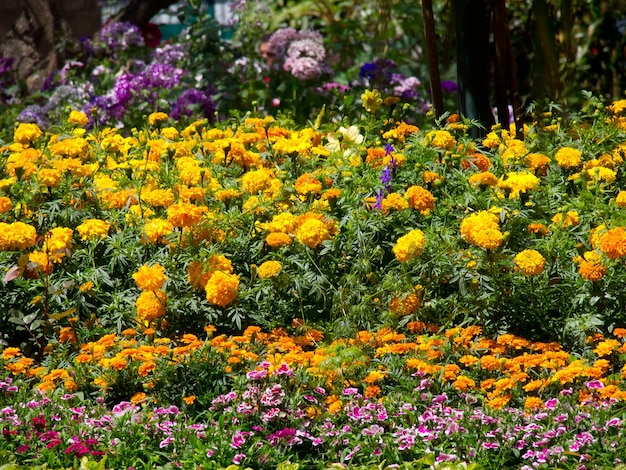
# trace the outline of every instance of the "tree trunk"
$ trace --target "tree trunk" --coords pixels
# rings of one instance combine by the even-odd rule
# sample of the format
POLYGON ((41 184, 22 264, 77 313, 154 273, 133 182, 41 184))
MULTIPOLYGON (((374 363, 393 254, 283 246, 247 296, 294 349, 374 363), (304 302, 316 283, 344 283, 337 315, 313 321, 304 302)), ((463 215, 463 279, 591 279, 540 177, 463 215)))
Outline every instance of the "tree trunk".
POLYGON ((77 52, 78 44, 72 33, 67 21, 61 16, 54 0, 27 0, 21 12, 13 26, 0 45, 0 56, 15 58, 15 69, 19 80, 25 81, 30 92, 40 89, 46 79, 59 65, 66 58, 77 52))
POLYGON ((116 16, 115 21, 123 21, 133 23, 140 27, 145 26, 150 20, 153 17, 162 10, 176 3, 179 0, 131 0, 128 6, 125 8, 116 16))
MULTIPOLYGON (((80 52, 79 43, 66 20, 61 13, 58 0, 25 0, 20 14, 9 32, 0 43, 0 57, 14 58, 14 69, 18 80, 26 83, 29 94, 41 89, 46 79, 68 59, 78 57, 80 52)), ((148 23, 153 16, 163 9, 177 2, 177 0, 131 0, 128 6, 121 11, 112 21, 126 21, 141 27, 148 23)))
MULTIPOLYGON (((452 4, 454 9, 457 47, 457 67, 460 102, 460 111, 463 116, 480 122, 488 130, 495 124, 489 98, 490 82, 490 51, 491 10, 488 4, 488 0, 454 0, 452 4)), ((470 135, 475 138, 485 136, 485 130, 475 126, 470 129, 470 135)))

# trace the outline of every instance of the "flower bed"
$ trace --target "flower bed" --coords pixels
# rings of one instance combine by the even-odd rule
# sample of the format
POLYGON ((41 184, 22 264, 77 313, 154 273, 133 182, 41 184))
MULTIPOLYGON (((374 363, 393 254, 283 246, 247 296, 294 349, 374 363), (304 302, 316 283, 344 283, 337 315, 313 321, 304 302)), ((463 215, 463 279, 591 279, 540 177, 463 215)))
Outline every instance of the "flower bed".
POLYGON ((623 437, 625 270, 625 222, 623 101, 605 107, 592 96, 586 108, 564 119, 542 114, 519 135, 496 126, 481 143, 473 141, 466 132, 470 124, 452 115, 424 130, 397 118, 397 102, 370 90, 361 97, 365 110, 360 121, 337 123, 321 114, 315 124, 300 128, 284 117, 247 117, 214 123, 202 119, 184 127, 162 112, 147 115, 143 127, 126 131, 89 125, 88 115, 72 110, 57 126, 42 130, 35 124, 17 124, 12 141, 0 147, 0 261, 4 269, 1 325, 3 381, 0 456, 13 463, 56 466, 89 465, 107 468, 168 466, 219 468, 227 466, 324 468, 334 463, 371 466, 410 462, 411 468, 443 461, 456 465, 475 463, 488 468, 565 465, 598 468, 619 465, 623 437))

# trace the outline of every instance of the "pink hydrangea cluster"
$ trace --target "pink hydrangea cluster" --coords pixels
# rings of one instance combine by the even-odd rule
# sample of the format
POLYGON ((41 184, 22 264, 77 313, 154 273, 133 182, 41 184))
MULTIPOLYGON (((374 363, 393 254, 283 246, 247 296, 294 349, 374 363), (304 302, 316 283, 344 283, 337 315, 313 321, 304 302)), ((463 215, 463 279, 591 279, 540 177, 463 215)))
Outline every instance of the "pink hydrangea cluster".
POLYGON ((284 70, 291 73, 294 77, 300 80, 312 80, 320 77, 327 71, 327 67, 324 62, 326 57, 326 52, 323 43, 323 38, 319 32, 307 30, 299 32, 292 28, 281 28, 272 35, 269 40, 270 47, 277 55, 279 66, 284 70))

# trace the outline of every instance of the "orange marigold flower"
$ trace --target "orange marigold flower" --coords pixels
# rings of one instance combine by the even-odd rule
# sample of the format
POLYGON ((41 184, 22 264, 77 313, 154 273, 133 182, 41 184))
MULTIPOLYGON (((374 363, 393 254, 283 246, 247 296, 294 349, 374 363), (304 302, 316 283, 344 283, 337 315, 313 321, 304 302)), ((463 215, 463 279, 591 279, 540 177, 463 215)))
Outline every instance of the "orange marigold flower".
POLYGON ((202 220, 203 214, 208 213, 208 208, 205 206, 198 206, 194 204, 186 203, 181 203, 170 205, 167 210, 168 220, 174 227, 189 227, 197 224, 202 220))
POLYGON ((292 244, 293 240, 289 234, 280 232, 272 232, 267 235, 266 240, 267 245, 274 248, 279 247, 287 246, 292 244))
POLYGON ((408 188, 405 193, 405 197, 408 201, 410 207, 419 211, 423 214, 426 215, 435 208, 435 199, 431 192, 421 186, 414 185, 408 188))
POLYGON ((545 406, 542 399, 538 397, 530 396, 532 397, 527 397, 524 404, 525 409, 530 411, 534 410, 541 409, 545 406))
POLYGON ((579 256, 573 259, 579 266, 578 271, 581 277, 584 279, 592 281, 597 281, 603 278, 606 272, 607 268, 603 263, 601 254, 595 251, 588 251, 584 253, 583 257, 579 256))
POLYGON ((0 213, 4 213, 9 212, 12 208, 13 204, 10 198, 5 196, 0 196, 0 213))
POLYGON ((156 363, 152 361, 148 361, 143 363, 138 367, 138 374, 143 377, 146 377, 148 374, 156 369, 156 363))
POLYGON ((4 361, 8 361, 8 360, 22 355, 20 348, 16 347, 6 347, 2 352, 2 357, 4 361))
POLYGON ((601 236, 600 243, 600 249, 608 258, 613 259, 621 258, 626 255, 626 229, 623 227, 618 227, 609 230, 601 236))
POLYGON ((532 223, 527 226, 528 233, 537 233, 541 235, 547 235, 549 232, 548 228, 543 224, 539 223, 532 223))
POLYGON ((476 188, 481 187, 496 186, 499 180, 493 173, 488 171, 477 173, 472 175, 468 178, 468 182, 469 182, 471 186, 476 188))
POLYGON ((165 273, 165 268, 157 263, 152 266, 144 265, 139 268, 132 276, 139 288, 144 291, 154 291, 160 289, 168 278, 165 273))
POLYGON ((531 276, 539 274, 543 272, 546 261, 544 257, 537 251, 532 249, 527 249, 520 252, 514 257, 514 262, 517 268, 524 274, 528 276, 531 276))
POLYGON ((459 366, 455 364, 446 364, 443 369, 442 374, 442 380, 445 381, 457 380, 457 375, 460 370, 459 366))
POLYGON ((311 173, 303 173, 295 182, 295 188, 298 193, 303 196, 306 196, 310 194, 321 194, 323 187, 321 182, 311 173))
POLYGON ((380 395, 381 394, 381 390, 379 386, 375 385, 370 385, 365 388, 364 392, 364 396, 368 398, 374 398, 380 395))
POLYGON ((425 237, 423 232, 418 229, 414 229, 405 235, 399 238, 393 248, 394 255, 398 261, 405 262, 421 254, 425 245, 425 237))
POLYGON ((196 396, 194 395, 189 395, 191 396, 187 396, 183 397, 183 401, 188 405, 190 405, 194 404, 196 400, 196 396))
POLYGON ((475 381, 469 377, 464 375, 459 375, 453 383, 453 387, 460 391, 467 392, 468 389, 472 389, 476 387, 475 381))

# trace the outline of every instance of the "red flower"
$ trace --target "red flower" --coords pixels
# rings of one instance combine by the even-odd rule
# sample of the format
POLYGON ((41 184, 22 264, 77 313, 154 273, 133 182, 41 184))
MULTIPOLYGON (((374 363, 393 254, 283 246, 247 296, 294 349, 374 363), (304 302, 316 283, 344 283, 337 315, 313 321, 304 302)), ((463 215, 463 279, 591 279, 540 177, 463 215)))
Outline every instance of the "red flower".
POLYGON ((155 49, 160 43, 162 38, 162 34, 160 29, 158 25, 153 23, 146 23, 141 29, 141 31, 145 44, 149 47, 155 49))

